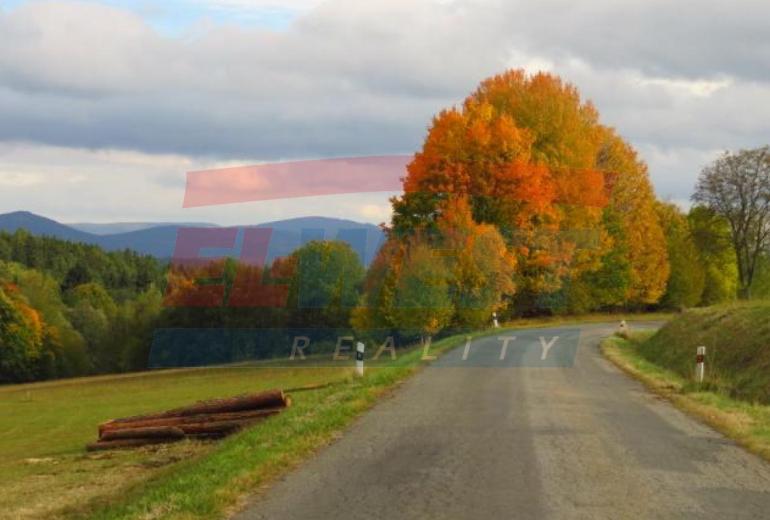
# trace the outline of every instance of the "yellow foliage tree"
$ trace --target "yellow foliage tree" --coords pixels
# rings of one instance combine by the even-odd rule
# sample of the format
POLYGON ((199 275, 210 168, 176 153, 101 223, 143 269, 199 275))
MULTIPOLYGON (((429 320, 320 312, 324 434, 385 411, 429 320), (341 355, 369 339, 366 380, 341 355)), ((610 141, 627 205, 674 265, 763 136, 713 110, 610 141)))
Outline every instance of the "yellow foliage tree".
POLYGON ((626 301, 632 304, 650 304, 658 302, 665 292, 670 270, 665 236, 656 211, 656 200, 645 163, 639 159, 637 152, 611 129, 604 127, 602 145, 596 165, 608 174, 611 184, 610 209, 620 216, 621 222, 622 234, 630 268, 630 280, 626 301))

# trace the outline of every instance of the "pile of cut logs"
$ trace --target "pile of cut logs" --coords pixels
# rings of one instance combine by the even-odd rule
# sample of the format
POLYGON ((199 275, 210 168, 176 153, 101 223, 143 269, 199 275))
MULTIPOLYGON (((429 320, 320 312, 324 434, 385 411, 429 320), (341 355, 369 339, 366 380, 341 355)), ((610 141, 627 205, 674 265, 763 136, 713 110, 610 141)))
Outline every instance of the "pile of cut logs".
POLYGON ((245 395, 230 398, 198 402, 194 405, 158 413, 110 420, 99 425, 99 441, 87 445, 87 451, 93 451, 132 447, 154 444, 173 442, 186 438, 221 438, 266 418, 279 413, 291 404, 291 399, 280 390, 271 390, 260 393, 245 395))

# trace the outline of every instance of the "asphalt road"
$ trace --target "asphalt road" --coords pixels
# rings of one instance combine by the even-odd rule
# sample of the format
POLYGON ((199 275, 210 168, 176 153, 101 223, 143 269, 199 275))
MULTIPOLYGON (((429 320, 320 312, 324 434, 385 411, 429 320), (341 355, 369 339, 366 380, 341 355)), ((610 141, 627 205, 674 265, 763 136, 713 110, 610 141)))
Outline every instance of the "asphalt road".
POLYGON ((549 329, 509 332, 500 336, 515 336, 501 356, 503 342, 494 337, 474 342, 467 353, 462 345, 403 385, 396 393, 362 417, 342 438, 251 502, 237 519, 475 519, 750 519, 770 518, 770 465, 652 395, 604 360, 598 350, 598 340, 612 331, 605 326, 590 325, 571 329, 549 329), (544 347, 556 336, 560 338, 544 353, 544 347))

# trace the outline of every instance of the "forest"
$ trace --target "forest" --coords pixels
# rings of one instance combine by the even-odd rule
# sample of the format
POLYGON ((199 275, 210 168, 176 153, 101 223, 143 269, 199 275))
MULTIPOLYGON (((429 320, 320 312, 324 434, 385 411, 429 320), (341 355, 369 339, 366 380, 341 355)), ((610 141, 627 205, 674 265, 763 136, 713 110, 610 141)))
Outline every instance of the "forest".
MULTIPOLYGON (((356 253, 345 243, 312 241, 270 265, 246 265, 230 258, 201 263, 165 262, 129 251, 107 253, 97 247, 31 235, 26 232, 0 233, 0 384, 146 369, 157 330, 230 330, 351 329, 357 334, 394 334, 413 341, 459 329, 488 327, 493 311, 503 320, 515 317, 625 311, 674 310, 770 296, 770 216, 755 212, 753 221, 738 221, 747 211, 733 211, 725 202, 747 161, 754 160, 753 179, 770 174, 768 149, 727 154, 702 171, 691 210, 684 212, 675 203, 657 200, 643 159, 614 129, 602 124, 595 106, 583 100, 575 87, 550 74, 529 75, 518 69, 487 79, 461 104, 435 115, 422 146, 408 166, 401 195, 392 199, 393 219, 383 226, 388 238, 367 270, 356 253)), ((757 201, 770 201, 770 187, 756 183, 757 201)))

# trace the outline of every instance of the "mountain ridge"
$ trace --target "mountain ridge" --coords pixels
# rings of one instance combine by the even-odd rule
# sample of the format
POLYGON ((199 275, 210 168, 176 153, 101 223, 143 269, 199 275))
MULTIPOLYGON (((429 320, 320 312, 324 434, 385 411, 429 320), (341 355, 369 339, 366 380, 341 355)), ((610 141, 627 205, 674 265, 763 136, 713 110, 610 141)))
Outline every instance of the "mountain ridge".
MULTIPOLYGON (((169 258, 173 256, 179 229, 193 227, 220 228, 233 227, 240 228, 273 228, 266 260, 271 261, 278 257, 286 256, 309 240, 341 240, 351 245, 366 266, 372 261, 384 238, 384 232, 377 226, 350 220, 315 216, 294 218, 240 226, 217 226, 212 224, 148 223, 149 227, 116 233, 100 234, 80 230, 74 227, 28 211, 15 211, 0 215, 0 231, 12 232, 22 228, 35 236, 48 236, 70 241, 96 245, 108 251, 127 249, 159 258, 169 258)), ((236 245, 232 252, 237 256, 240 246, 236 245)), ((112 223, 107 226, 118 226, 122 223, 112 223)), ((131 225, 139 225, 142 223, 127 223, 131 225)))

